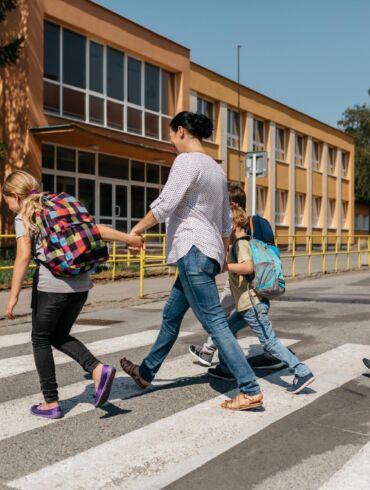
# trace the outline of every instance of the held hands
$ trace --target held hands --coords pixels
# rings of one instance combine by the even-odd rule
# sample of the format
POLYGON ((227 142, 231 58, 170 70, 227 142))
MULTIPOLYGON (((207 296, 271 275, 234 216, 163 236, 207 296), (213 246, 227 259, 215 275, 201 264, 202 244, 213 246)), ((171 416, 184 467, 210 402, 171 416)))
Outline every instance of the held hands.
POLYGON ((15 314, 14 316, 13 311, 18 302, 18 297, 10 296, 7 303, 4 314, 5 314, 5 317, 11 320, 14 320, 15 318, 15 314))
POLYGON ((137 255, 138 254, 140 249, 143 248, 145 249, 145 240, 142 235, 133 231, 131 231, 129 235, 130 239, 128 243, 128 248, 133 255, 137 255))

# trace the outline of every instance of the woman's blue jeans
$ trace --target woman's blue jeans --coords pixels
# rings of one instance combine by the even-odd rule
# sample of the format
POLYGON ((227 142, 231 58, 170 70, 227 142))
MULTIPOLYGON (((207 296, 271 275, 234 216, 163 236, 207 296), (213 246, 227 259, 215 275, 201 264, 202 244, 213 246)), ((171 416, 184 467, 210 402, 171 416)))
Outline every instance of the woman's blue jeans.
POLYGON ((202 253, 197 247, 193 246, 187 254, 177 262, 179 274, 164 308, 162 322, 159 334, 147 357, 143 361, 140 367, 140 374, 146 381, 151 382, 177 339, 182 321, 185 314, 190 306, 199 321, 213 339, 229 370, 236 378, 239 389, 243 392, 252 395, 260 393, 260 388, 257 382, 253 371, 249 365, 236 339, 229 328, 225 315, 220 304, 219 295, 215 280, 215 276, 220 272, 219 264, 202 253))

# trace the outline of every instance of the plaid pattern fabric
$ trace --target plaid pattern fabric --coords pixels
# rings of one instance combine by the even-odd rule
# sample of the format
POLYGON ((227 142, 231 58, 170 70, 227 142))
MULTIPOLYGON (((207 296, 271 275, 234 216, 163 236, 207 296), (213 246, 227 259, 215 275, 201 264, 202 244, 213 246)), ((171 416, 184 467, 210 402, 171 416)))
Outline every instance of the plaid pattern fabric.
POLYGON ((93 219, 84 206, 79 203, 76 198, 65 193, 44 195, 44 207, 42 211, 35 214, 35 221, 39 230, 39 234, 46 261, 41 261, 36 257, 37 262, 43 264, 56 276, 72 276, 89 271, 94 271, 98 265, 106 261, 109 257, 107 248, 93 219))

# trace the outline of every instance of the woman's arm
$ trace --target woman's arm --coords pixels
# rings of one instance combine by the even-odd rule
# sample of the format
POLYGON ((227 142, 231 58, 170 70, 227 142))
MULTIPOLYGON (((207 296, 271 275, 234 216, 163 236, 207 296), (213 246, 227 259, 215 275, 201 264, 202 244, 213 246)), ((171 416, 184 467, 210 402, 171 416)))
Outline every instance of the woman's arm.
POLYGON ((31 238, 26 236, 22 236, 17 239, 17 249, 12 278, 11 288, 7 304, 5 310, 5 316, 10 319, 15 319, 13 311, 17 303, 25 275, 26 275, 31 258, 31 238))
POLYGON ((137 235, 131 235, 117 230, 106 225, 98 224, 97 227, 101 236, 103 240, 108 241, 120 241, 126 243, 129 247, 140 248, 144 245, 144 239, 140 235, 136 234, 137 235))
POLYGON ((158 223, 152 211, 150 210, 146 215, 145 217, 141 219, 139 223, 138 223, 132 228, 131 233, 137 235, 152 227, 158 223))
POLYGON ((254 271, 253 261, 252 260, 249 260, 238 263, 230 263, 226 265, 226 269, 230 272, 235 273, 241 275, 248 275, 253 273, 254 271))

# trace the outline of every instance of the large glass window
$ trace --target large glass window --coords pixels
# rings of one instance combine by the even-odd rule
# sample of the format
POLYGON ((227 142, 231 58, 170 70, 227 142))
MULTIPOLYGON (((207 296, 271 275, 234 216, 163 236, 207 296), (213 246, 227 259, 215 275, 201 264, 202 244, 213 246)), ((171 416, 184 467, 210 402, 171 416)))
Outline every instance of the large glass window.
POLYGON ((95 154, 90 152, 79 151, 78 154, 78 169, 79 173, 84 173, 94 175, 95 173, 95 154))
POLYGON ((85 54, 86 50, 86 38, 81 35, 63 28, 63 82, 69 85, 82 88, 86 88, 86 58, 85 54))
POLYGON ((141 62, 137 60, 132 58, 128 58, 128 102, 138 105, 141 105, 141 62))
POLYGON ((81 203, 85 206, 90 214, 95 215, 95 180, 89 179, 78 179, 78 198, 81 203))
POLYGON ((44 26, 44 77, 52 80, 59 81, 60 79, 60 28, 56 25, 49 22, 45 21, 44 26))
POLYGON ((101 93, 103 93, 103 56, 104 50, 103 46, 95 42, 90 41, 90 59, 89 82, 90 90, 101 93))
POLYGON ((127 76, 125 72, 125 53, 108 46, 104 46, 77 33, 46 21, 44 32, 44 108, 46 112, 84 121, 94 124, 169 142, 169 123, 175 112, 176 102, 175 97, 176 75, 152 64, 127 56, 127 76), (124 86, 127 79, 127 91, 124 86))
POLYGON ((253 151, 264 151, 265 149, 265 125, 264 121, 258 119, 254 119, 253 122, 253 151))
POLYGON ((72 172, 76 172, 76 152, 74 149, 59 147, 57 149, 57 164, 56 166, 57 170, 67 171, 72 172))
POLYGON ((301 135, 297 134, 295 140, 295 165, 297 166, 304 167, 304 158, 305 146, 304 137, 301 135))
POLYGON ((144 216, 145 212, 145 201, 144 196, 145 192, 145 188, 140 186, 131 186, 131 214, 132 218, 141 218, 144 216))
POLYGON ((321 143, 317 141, 313 141, 312 156, 312 168, 315 170, 319 171, 321 168, 321 143))
POLYGON ((336 166, 335 163, 335 151, 333 147, 328 147, 328 173, 332 175, 334 175, 336 166))
POLYGON ((228 109, 227 116, 227 146, 234 148, 238 148, 239 143, 240 127, 240 116, 238 112, 228 109))
POLYGON ((303 226, 304 224, 305 202, 306 204, 306 195, 301 193, 296 193, 295 198, 295 225, 299 226, 303 226))
POLYGON ((348 154, 344 152, 342 152, 341 159, 342 166, 341 168, 342 172, 342 176, 343 178, 347 178, 348 176, 348 154))
POLYGON ((318 227, 320 226, 321 214, 321 204, 322 200, 321 197, 317 196, 313 196, 312 200, 313 216, 313 225, 314 227, 318 227))
POLYGON ((348 228, 348 210, 349 204, 348 206, 348 201, 342 201, 341 218, 341 224, 344 229, 348 228))
POLYGON ((107 48, 107 95, 112 98, 116 99, 123 100, 124 88, 123 80, 124 74, 124 55, 120 52, 112 48, 107 48))
POLYGON ((42 147, 42 168, 45 169, 53 169, 55 168, 55 164, 54 151, 55 147, 51 145, 43 144, 42 147))
POLYGON ((103 154, 99 154, 99 171, 98 169, 99 176, 104 177, 119 179, 128 180, 128 159, 110 155, 103 154))
POLYGON ((154 111, 159 112, 159 68, 146 62, 145 67, 145 108, 154 111))
POLYGON ((328 224, 329 228, 334 228, 335 226, 335 216, 336 204, 336 200, 334 199, 328 199, 328 224))
POLYGON ((286 132, 284 128, 277 127, 276 130, 276 142, 275 154, 276 160, 283 161, 285 161, 286 157, 286 132))
POLYGON ((214 103, 208 100, 198 97, 197 102, 197 111, 199 114, 203 114, 205 115, 212 121, 213 127, 212 135, 207 139, 214 142, 215 126, 215 116, 214 103))
POLYGON ((54 185, 55 176, 50 174, 44 174, 43 172, 42 177, 42 190, 43 192, 54 193, 55 191, 55 183, 54 185))
POLYGON ((138 161, 132 161, 131 164, 131 180, 145 182, 145 163, 138 161))
POLYGON ((56 179, 56 193, 60 193, 64 192, 70 195, 74 196, 76 195, 76 191, 75 178, 66 176, 57 176, 56 179))
POLYGON ((275 203, 275 218, 276 224, 284 225, 286 223, 286 219, 287 201, 288 195, 287 191, 281 190, 277 190, 276 193, 275 198, 276 196, 275 203))

